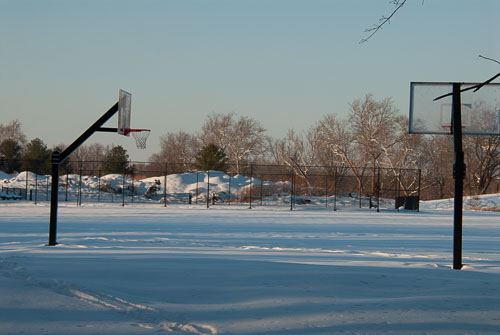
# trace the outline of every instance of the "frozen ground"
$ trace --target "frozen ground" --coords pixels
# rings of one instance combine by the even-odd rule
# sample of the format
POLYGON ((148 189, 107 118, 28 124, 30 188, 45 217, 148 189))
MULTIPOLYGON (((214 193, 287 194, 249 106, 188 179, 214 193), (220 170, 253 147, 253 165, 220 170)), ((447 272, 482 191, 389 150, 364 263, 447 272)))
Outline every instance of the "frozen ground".
MULTIPOLYGON (((159 332, 179 334, 500 334, 500 212, 464 211, 464 267, 462 271, 452 270, 452 203, 444 201, 423 203, 421 212, 369 211, 294 210, 263 208, 256 209, 165 207, 161 206, 61 205, 59 209, 58 246, 47 248, 49 203, 36 205, 26 202, 0 201, 0 334, 155 334, 159 332)), ((484 201, 498 204, 498 194, 484 201)))

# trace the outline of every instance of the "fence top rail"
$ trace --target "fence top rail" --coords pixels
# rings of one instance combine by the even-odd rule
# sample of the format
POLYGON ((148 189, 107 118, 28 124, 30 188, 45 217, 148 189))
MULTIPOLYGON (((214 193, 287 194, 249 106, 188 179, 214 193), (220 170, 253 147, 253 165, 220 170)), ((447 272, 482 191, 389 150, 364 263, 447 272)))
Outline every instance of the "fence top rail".
MULTIPOLYGON (((374 167, 369 165, 363 166, 349 166, 340 164, 331 166, 325 165, 297 165, 296 168, 317 169, 324 169, 328 170, 337 169, 371 169, 374 167)), ((189 163, 167 162, 152 162, 130 161, 129 164, 140 164, 144 167, 157 165, 162 167, 169 166, 176 166, 180 167, 195 166, 194 162, 189 163)), ((240 171, 245 171, 252 168, 280 168, 289 171, 294 169, 284 164, 259 164, 250 164, 240 165, 240 171)), ((415 171, 420 169, 416 167, 411 168, 376 166, 376 169, 396 171, 415 171)), ((104 162, 97 160, 69 160, 70 163, 93 164, 98 164, 104 162)), ((229 163, 227 167, 235 167, 238 165, 229 163)), ((196 172, 196 169, 193 168, 191 172, 196 172)), ((159 169, 156 171, 164 171, 164 169, 159 169)))
MULTIPOLYGON (((271 169, 277 169, 292 172, 296 168, 312 170, 333 170, 346 169, 350 170, 357 169, 373 169, 373 166, 368 165, 364 166, 348 166, 340 164, 328 166, 329 165, 300 165, 293 167, 280 164, 269 164, 247 163, 249 164, 239 165, 239 171, 247 173, 249 169, 257 170, 266 168, 271 169)), ((178 167, 178 169, 190 172, 196 172, 195 166, 194 162, 187 163, 173 162, 153 162, 131 161, 130 160, 129 165, 140 165, 139 170, 147 170, 148 167, 161 166, 161 169, 153 169, 149 171, 165 171, 165 167, 171 166, 178 167)), ((99 165, 105 161, 99 160, 66 160, 67 164, 78 164, 78 166, 86 165, 90 164, 99 165)), ((375 169, 394 171, 399 173, 407 171, 419 171, 419 168, 402 168, 396 167, 376 166, 375 169)), ((40 160, 21 160, 21 162, 27 162, 40 163, 40 160)), ((237 168, 237 165, 230 163, 226 165, 231 168, 237 168)), ((97 167, 86 170, 101 171, 105 171, 97 167)), ((1 158, 2 161, 7 161, 10 159, 1 158)))

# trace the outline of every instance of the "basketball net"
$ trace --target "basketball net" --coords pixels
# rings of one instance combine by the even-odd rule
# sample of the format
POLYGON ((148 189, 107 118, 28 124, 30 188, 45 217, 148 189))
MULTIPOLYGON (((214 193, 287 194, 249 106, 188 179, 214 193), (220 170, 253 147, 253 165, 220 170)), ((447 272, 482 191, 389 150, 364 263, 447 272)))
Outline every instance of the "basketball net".
POLYGON ((129 129, 125 132, 127 136, 130 132, 135 140, 136 144, 136 145, 138 149, 146 149, 146 142, 149 136, 151 131, 148 129, 129 129))

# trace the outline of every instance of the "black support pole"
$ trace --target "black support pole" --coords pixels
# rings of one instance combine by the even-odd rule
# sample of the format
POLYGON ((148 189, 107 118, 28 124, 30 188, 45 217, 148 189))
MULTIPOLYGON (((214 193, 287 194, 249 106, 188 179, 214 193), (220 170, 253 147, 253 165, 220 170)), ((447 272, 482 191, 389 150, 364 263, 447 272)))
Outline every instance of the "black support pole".
POLYGON ((58 151, 54 151, 51 158, 52 170, 51 196, 50 218, 49 237, 49 246, 56 246, 57 221, 58 196, 59 174, 59 169, 60 159, 58 151))
POLYGON ((466 167, 464 161, 464 153, 462 147, 462 131, 461 108, 461 102, 460 83, 453 83, 452 108, 452 129, 454 140, 455 159, 453 169, 453 176, 455 180, 454 203, 454 215, 453 264, 453 269, 459 270, 463 267, 462 260, 462 236, 463 202, 463 181, 465 177, 465 171, 466 167))
POLYGON ((58 243, 56 242, 57 228, 58 193, 59 177, 59 165, 70 156, 73 151, 75 150, 97 131, 102 131, 106 132, 115 131, 117 128, 101 128, 101 126, 111 118, 118 110, 118 102, 117 102, 91 126, 67 148, 61 153, 56 151, 52 153, 52 171, 51 202, 50 213, 49 236, 49 241, 48 246, 54 246, 58 243))
POLYGON ((101 128, 101 126, 111 118, 118 110, 118 102, 117 102, 91 126, 79 137, 67 148, 60 154, 60 159, 61 163, 70 156, 69 155, 81 145, 91 136, 97 131, 102 131, 107 132, 116 130, 116 128, 101 128))

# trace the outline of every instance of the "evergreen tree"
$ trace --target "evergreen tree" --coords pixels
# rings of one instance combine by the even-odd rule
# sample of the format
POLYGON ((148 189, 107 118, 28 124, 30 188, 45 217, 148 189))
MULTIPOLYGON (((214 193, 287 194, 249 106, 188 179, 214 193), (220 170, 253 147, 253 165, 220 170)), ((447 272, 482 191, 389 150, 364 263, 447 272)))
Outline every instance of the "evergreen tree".
POLYGON ((48 174, 50 170, 50 152, 47 147, 45 143, 39 138, 35 138, 28 143, 25 147, 22 157, 21 169, 25 171, 30 171, 39 174, 48 174))
POLYGON ((51 154, 44 142, 40 138, 35 138, 26 145, 22 159, 21 169, 26 171, 30 171, 39 174, 49 174, 51 170, 50 154, 51 154))
POLYGON ((226 155, 222 149, 214 143, 210 143, 201 149, 196 156, 195 163, 196 168, 200 170, 213 170, 227 172, 227 167, 226 162, 227 160, 226 155))
POLYGON ((122 173, 131 174, 134 172, 134 168, 129 166, 129 156, 126 149, 119 145, 117 146, 113 146, 106 155, 102 165, 102 170, 106 173, 115 173, 120 174, 122 173))
POLYGON ((7 173, 12 173, 19 170, 21 166, 22 148, 20 144, 16 140, 12 139, 6 139, 0 143, 0 168, 7 173))

